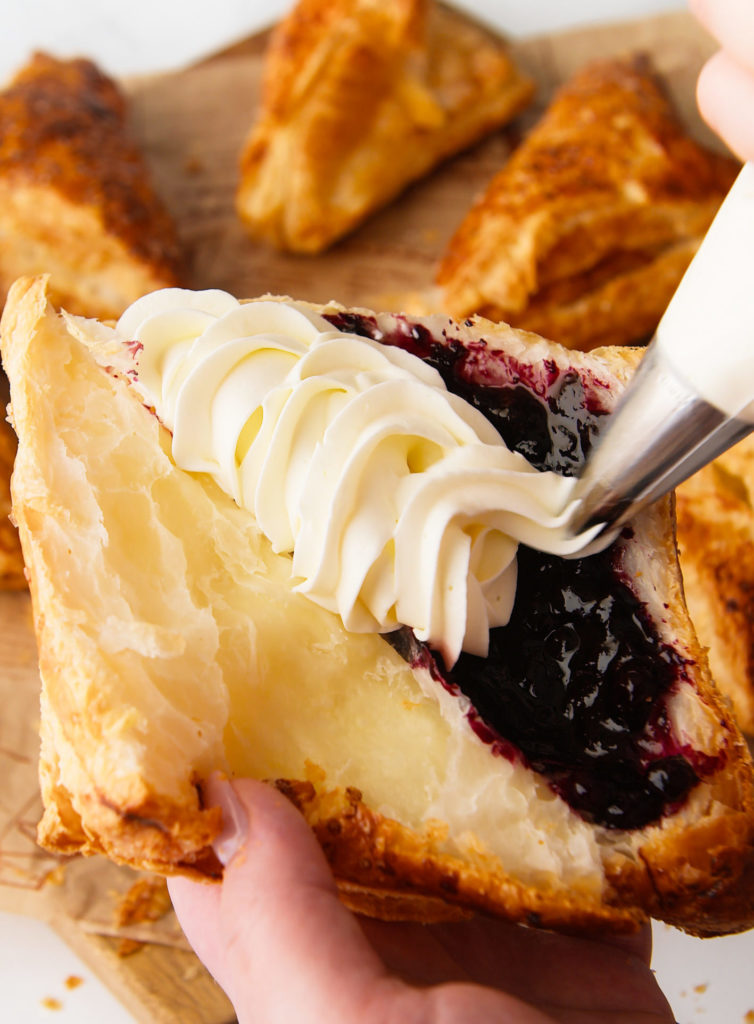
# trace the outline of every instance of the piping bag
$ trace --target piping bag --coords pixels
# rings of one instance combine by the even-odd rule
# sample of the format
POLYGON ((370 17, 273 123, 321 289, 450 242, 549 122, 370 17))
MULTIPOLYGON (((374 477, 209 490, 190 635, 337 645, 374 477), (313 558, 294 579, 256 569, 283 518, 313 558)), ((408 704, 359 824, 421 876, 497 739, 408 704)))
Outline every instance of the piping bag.
POLYGON ((602 525, 597 534, 614 533, 646 505, 658 499, 754 430, 754 164, 746 163, 728 193, 670 303, 634 375, 589 456, 570 499, 573 510, 567 530, 574 534, 602 525))

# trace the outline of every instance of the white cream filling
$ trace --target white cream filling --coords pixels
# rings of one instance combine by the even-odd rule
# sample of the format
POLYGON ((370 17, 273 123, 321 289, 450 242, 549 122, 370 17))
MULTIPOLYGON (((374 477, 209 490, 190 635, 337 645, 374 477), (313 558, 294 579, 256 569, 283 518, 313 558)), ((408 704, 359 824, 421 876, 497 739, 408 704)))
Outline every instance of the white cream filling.
POLYGON ((294 303, 261 300, 242 304, 225 292, 166 289, 137 300, 122 316, 115 331, 122 341, 138 341, 136 388, 173 434, 173 456, 181 469, 208 473, 238 504, 252 512, 276 552, 290 552, 298 591, 339 616, 351 632, 387 632, 405 624, 453 665, 462 650, 481 656, 487 655, 490 629, 508 623, 516 592, 516 553, 519 542, 563 557, 582 553, 596 531, 574 538, 567 533, 574 480, 534 469, 521 454, 510 451, 489 421, 474 406, 448 391, 437 371, 406 351, 334 330, 324 318, 294 303))

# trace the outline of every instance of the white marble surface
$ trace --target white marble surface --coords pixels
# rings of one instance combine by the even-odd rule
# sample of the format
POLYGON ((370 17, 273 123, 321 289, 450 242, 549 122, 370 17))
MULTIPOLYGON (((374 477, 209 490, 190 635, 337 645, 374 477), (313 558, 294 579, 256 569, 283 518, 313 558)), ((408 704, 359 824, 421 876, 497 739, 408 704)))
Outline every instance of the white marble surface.
MULTIPOLYGON (((62 56, 88 55, 114 75, 179 68, 270 23, 289 5, 289 0, 184 0, 179 4, 160 0, 72 0, 4 0, 3 32, 0 36, 0 81, 4 80, 38 47, 62 56)), ((45 924, 0 912, 0 989, 3 995, 1 1017, 6 1024, 129 1024, 133 1019, 91 973, 45 924), (68 988, 65 980, 73 975, 84 980, 77 988, 68 988), (44 1001, 57 1000, 55 1010, 44 1001)), ((744 1024, 747 1012, 754 1009, 754 982, 750 965, 754 963, 754 932, 738 937, 704 941, 692 939, 661 925, 655 928, 655 970, 681 1024, 744 1024)), ((459 4, 509 34, 520 35, 590 22, 642 16, 684 6, 677 0, 530 0, 523 4, 507 0, 456 0, 459 4)))

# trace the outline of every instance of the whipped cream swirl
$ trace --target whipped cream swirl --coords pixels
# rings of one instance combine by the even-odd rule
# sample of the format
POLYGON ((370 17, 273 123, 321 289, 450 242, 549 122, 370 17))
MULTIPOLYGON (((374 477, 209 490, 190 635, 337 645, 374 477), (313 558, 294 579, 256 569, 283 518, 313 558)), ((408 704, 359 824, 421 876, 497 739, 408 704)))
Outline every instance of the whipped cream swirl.
POLYGON ((462 650, 485 657, 491 628, 508 622, 515 598, 518 543, 565 556, 580 553, 593 534, 575 538, 567 534, 568 502, 575 480, 534 469, 521 455, 510 451, 489 421, 469 403, 449 392, 436 370, 403 350, 335 330, 324 318, 296 303, 261 299, 242 304, 225 292, 166 289, 137 300, 120 318, 116 334, 136 352, 136 388, 172 433, 173 459, 184 470, 207 473, 241 506, 251 511, 276 552, 291 553, 296 589, 339 616, 348 630, 386 632, 406 624, 452 666, 462 650))

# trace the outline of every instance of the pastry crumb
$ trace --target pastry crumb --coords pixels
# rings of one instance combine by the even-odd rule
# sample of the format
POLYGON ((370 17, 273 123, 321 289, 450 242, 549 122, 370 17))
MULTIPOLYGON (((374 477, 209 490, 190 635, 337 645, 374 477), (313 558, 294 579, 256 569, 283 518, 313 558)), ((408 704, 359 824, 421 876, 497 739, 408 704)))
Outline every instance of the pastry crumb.
POLYGON ((75 975, 69 975, 64 982, 65 987, 69 990, 73 990, 79 987, 84 983, 84 979, 82 977, 75 975))
POLYGON ((743 1019, 743 1024, 754 1024, 754 1009, 747 1011, 743 1019))
POLYGON ((60 886, 65 882, 65 864, 59 864, 49 871, 44 880, 44 885, 60 886))
POLYGON ((154 922, 163 917, 171 908, 171 903, 165 879, 161 877, 146 877, 138 880, 131 886, 122 898, 116 908, 116 925, 121 928, 130 925, 147 921, 154 922))
POLYGON ((702 983, 694 986, 694 992, 698 994, 702 994, 706 992, 708 988, 708 983, 702 983))
POLYGON ((141 950, 145 944, 144 942, 129 938, 122 938, 118 944, 117 949, 117 957, 124 958, 131 956, 141 950))
POLYGON ((61 1001, 53 997, 45 997, 41 1000, 41 1004, 45 1009, 53 1011, 62 1011, 63 1005, 61 1001))

